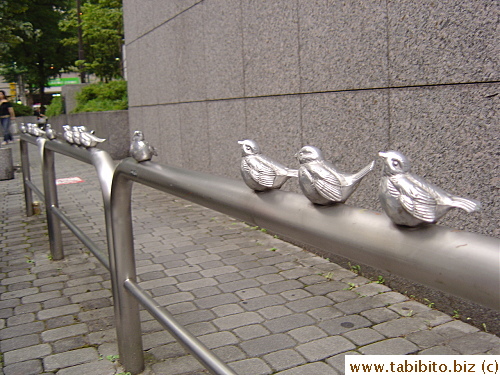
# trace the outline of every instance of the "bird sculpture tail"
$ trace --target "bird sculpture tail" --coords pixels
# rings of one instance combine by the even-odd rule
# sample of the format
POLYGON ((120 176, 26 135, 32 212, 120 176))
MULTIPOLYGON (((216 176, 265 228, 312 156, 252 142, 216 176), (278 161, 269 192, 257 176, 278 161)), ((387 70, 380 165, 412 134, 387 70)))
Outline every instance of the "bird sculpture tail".
POLYGON ((481 203, 475 200, 465 198, 457 197, 452 197, 453 205, 455 207, 460 208, 468 212, 469 213, 473 212, 478 211, 481 209, 481 203))
POLYGON ((366 166, 362 169, 356 173, 352 176, 353 180, 355 181, 359 180, 369 173, 371 171, 372 171, 375 165, 375 161, 373 161, 368 165, 366 166))

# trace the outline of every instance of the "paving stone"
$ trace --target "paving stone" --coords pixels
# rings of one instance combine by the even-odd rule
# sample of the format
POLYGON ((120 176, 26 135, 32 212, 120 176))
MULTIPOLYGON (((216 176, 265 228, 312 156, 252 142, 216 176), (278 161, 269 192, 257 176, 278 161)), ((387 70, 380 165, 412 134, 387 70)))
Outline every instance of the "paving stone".
POLYGON ((57 375, 64 375, 87 374, 112 375, 116 374, 116 368, 114 364, 109 361, 104 360, 96 362, 87 363, 62 369, 57 372, 57 375))
POLYGON ((262 358, 271 366, 271 368, 276 371, 281 371, 302 365, 306 363, 306 361, 304 357, 294 350, 290 349, 285 350, 277 351, 266 355, 262 358))
POLYGON ((239 343, 238 338, 233 334, 229 332, 224 331, 222 332, 218 332, 205 335, 197 337, 199 340, 210 349, 212 349, 223 346, 228 345, 233 345, 239 343))
POLYGON ((227 364, 231 362, 238 361, 246 358, 246 355, 239 347, 231 345, 227 345, 227 346, 220 347, 213 350, 213 353, 225 363, 227 364))
POLYGON ((376 331, 370 328, 363 328, 361 329, 347 332, 342 335, 347 338, 354 343, 359 346, 367 345, 368 344, 385 339, 385 337, 376 331))
POLYGON ((345 301, 345 302, 338 303, 334 306, 340 310, 347 314, 356 314, 368 310, 379 307, 385 306, 385 303, 382 301, 375 300, 376 295, 375 297, 362 297, 345 301))
POLYGON ((262 309, 268 307, 272 306, 281 305, 286 302, 281 296, 277 295, 263 295, 263 296, 250 299, 241 302, 241 306, 245 309, 249 311, 254 311, 262 309))
POLYGON ((417 354, 422 355, 459 355, 460 353, 454 350, 447 346, 442 345, 438 345, 421 351, 417 354))
POLYGON ((355 351, 347 351, 349 352, 342 353, 335 356, 333 356, 327 359, 326 362, 334 368, 341 374, 345 374, 345 357, 348 355, 361 355, 361 354, 355 351))
POLYGON ((69 304, 71 305, 61 306, 56 308, 41 310, 43 311, 39 311, 37 315, 38 319, 44 320, 60 316, 77 313, 80 312, 80 306, 76 304, 69 304))
POLYGON ((371 297, 375 302, 378 306, 378 304, 390 305, 408 300, 408 297, 396 292, 385 292, 387 293, 382 293, 371 297))
POLYGON ((245 313, 236 314, 225 317, 215 319, 213 322, 219 329, 224 330, 232 329, 248 325, 257 323, 261 323, 265 319, 258 314, 254 312, 243 312, 245 313))
POLYGON ((274 283, 262 286, 262 290, 270 294, 276 294, 285 292, 288 290, 292 290, 297 289, 302 287, 303 285, 302 283, 296 280, 285 280, 287 281, 274 282, 274 283))
MULTIPOLYGON (((27 296, 31 296, 35 295, 40 291, 38 290, 40 289, 32 287, 34 288, 28 288, 11 292, 7 292, 2 294, 1 299, 4 300, 11 299, 24 298, 27 296)), ((26 300, 22 302, 29 303, 30 301, 26 300)), ((38 297, 32 297, 36 299, 38 297)), ((35 302, 36 301, 32 301, 31 302, 35 302)))
POLYGON ((296 342, 289 336, 281 333, 279 334, 273 334, 266 336, 258 338, 243 341, 239 346, 251 357, 257 357, 279 350, 287 349, 295 346, 296 342))
POLYGON ((479 331, 479 329, 467 324, 460 321, 452 321, 432 328, 432 331, 438 333, 443 336, 449 339, 460 337, 466 334, 474 333, 479 331))
POLYGON ((45 357, 44 362, 44 368, 48 371, 59 369, 66 368, 84 363, 98 360, 98 351, 94 348, 84 348, 80 349, 74 350, 68 352, 56 354, 45 357))
POLYGON ((357 347, 350 341, 340 336, 333 336, 331 337, 327 337, 316 340, 297 346, 296 350, 302 354, 308 361, 312 362, 319 361, 342 352, 351 350, 357 347))
POLYGON ((96 291, 90 292, 74 295, 70 297, 70 300, 74 303, 80 303, 88 301, 111 297, 111 291, 107 290, 98 290, 96 291))
POLYGON ((12 327, 6 328, 0 331, 0 339, 3 340, 25 335, 42 332, 44 330, 44 326, 43 322, 36 321, 31 323, 16 326, 12 327))
POLYGON ((262 289, 258 288, 248 288, 250 289, 239 290, 241 291, 236 291, 235 294, 243 300, 246 300, 254 298, 263 296, 266 294, 262 289))
POLYGON ((154 356, 156 360, 164 360, 168 358, 172 358, 185 356, 188 354, 182 345, 176 342, 174 342, 169 344, 158 346, 149 350, 148 349, 148 353, 154 356))
POLYGON ((240 300, 235 294, 229 293, 221 294, 197 299, 193 302, 200 308, 212 308, 229 303, 239 302, 240 300))
POLYGON ((231 303, 233 304, 229 304, 215 307, 211 310, 215 313, 214 314, 220 317, 230 315, 237 314, 241 313, 245 311, 241 306, 234 303, 231 303))
POLYGON ((170 373, 177 374, 191 373, 197 371, 199 371, 203 369, 202 365, 194 358, 191 356, 182 356, 184 357, 169 358, 163 362, 155 364, 153 364, 152 368, 155 374, 166 374, 170 373))
POLYGON ((83 347, 88 345, 89 343, 85 336, 77 336, 58 340, 52 343, 53 351, 54 354, 58 353, 65 352, 83 347))
POLYGON ((333 305, 332 301, 328 298, 321 296, 314 296, 286 303, 286 307, 296 312, 304 312, 308 311, 322 307, 329 306, 333 305))
POLYGON ((333 292, 327 294, 326 296, 336 302, 342 302, 347 301, 353 299, 359 298, 359 295, 352 291, 348 290, 343 290, 339 291, 333 292))
POLYGON ((11 365, 5 366, 3 369, 3 375, 38 375, 43 373, 42 361, 37 359, 38 360, 33 360, 15 363, 11 365))
POLYGON ((273 373, 271 369, 263 360, 256 358, 250 358, 252 359, 247 359, 235 362, 229 364, 232 369, 239 375, 265 375, 273 373))
POLYGON ((358 315, 350 315, 347 316, 331 319, 320 322, 318 326, 325 331, 331 335, 336 335, 344 333, 349 331, 371 326, 371 322, 364 318, 358 315))
POLYGON ((252 324, 254 325, 250 325, 234 329, 234 332, 243 340, 247 340, 259 337, 266 336, 270 334, 269 330, 263 326, 258 324, 252 324))
POLYGON ((404 336, 410 333, 427 329, 428 328, 424 321, 420 318, 402 317, 402 318, 379 324, 374 326, 373 328, 382 334, 387 337, 395 337, 404 336))
POLYGON ((294 329, 287 333, 294 338, 298 343, 304 343, 312 341, 321 338, 328 336, 324 331, 315 326, 305 326, 307 327, 302 327, 294 329))
POLYGON ((259 314, 261 314, 264 318, 268 319, 272 319, 289 315, 294 314, 291 310, 284 306, 271 306, 259 310, 259 314))
POLYGON ((289 290, 279 294, 282 296, 289 301, 293 301, 312 296, 312 294, 303 289, 297 289, 293 290, 289 290))
MULTIPOLYGON (((246 270, 240 271, 241 275, 245 278, 249 279, 256 278, 263 275, 273 274, 277 274, 280 270, 273 266, 261 266, 259 267, 258 267, 246 270)), ((238 267, 241 269, 241 266, 238 267)))
POLYGON ((9 365, 18 362, 22 362, 43 357, 44 357, 50 354, 52 350, 50 344, 40 344, 38 345, 21 348, 15 350, 9 351, 3 353, 4 364, 9 365))
POLYGON ((86 324, 75 324, 67 326, 53 329, 42 332, 42 340, 45 342, 49 342, 58 340, 69 337, 83 334, 88 333, 88 328, 86 324))
POLYGON ((374 343, 357 349, 359 352, 365 355, 402 355, 411 354, 417 352, 419 348, 414 344, 409 341, 402 338, 393 338, 374 343))
POLYGON ((393 319, 397 319, 399 317, 398 314, 393 311, 388 309, 389 308, 377 308, 375 309, 369 310, 361 312, 360 314, 375 323, 382 323, 393 319))
POLYGON ((500 338, 496 337, 497 336, 487 334, 483 332, 476 332, 467 335, 450 340, 447 345, 454 350, 461 354, 468 355, 484 353, 492 349, 500 347, 500 338))
POLYGON ((25 347, 32 346, 40 343, 40 339, 39 335, 35 334, 30 334, 22 336, 18 336, 8 339, 0 341, 1 352, 5 352, 25 347))
MULTIPOLYGON (((208 310, 196 310, 194 311, 175 315, 176 320, 181 324, 184 325, 208 321, 213 321, 216 317, 212 311, 208 310)), ((239 315, 237 314, 231 315, 232 316, 239 315)), ((219 319, 224 319, 223 317, 219 319)))
POLYGON ((189 291, 205 287, 213 286, 218 284, 216 280, 212 278, 202 278, 200 279, 186 282, 182 282, 177 284, 177 288, 182 291, 189 291))
POLYGON ((243 280, 229 282, 225 284, 219 285, 219 287, 223 292, 228 293, 245 290, 260 286, 261 285, 258 281, 251 279, 241 279, 243 280))
POLYGON ((332 306, 325 306, 327 307, 322 307, 308 311, 307 314, 311 316, 316 320, 318 321, 322 321, 331 319, 345 315, 344 314, 344 313, 332 306))
POLYGON ((388 306, 389 309, 394 311, 403 316, 413 316, 418 313, 422 313, 432 311, 429 307, 415 301, 407 301, 399 303, 388 306))
POLYGON ((35 319, 35 314, 31 313, 27 313, 25 314, 18 314, 7 319, 7 326, 10 327, 17 325, 30 323, 34 321, 35 319))
POLYGON ((423 319, 426 323, 428 326, 433 327, 441 325, 445 323, 453 321, 453 318, 446 314, 442 312, 435 310, 428 310, 430 311, 426 311, 415 314, 414 317, 423 319))
POLYGON ((436 332, 426 330, 424 331, 419 331, 406 335, 406 339, 416 344, 421 348, 428 348, 442 343, 446 340, 444 337, 436 332))
MULTIPOLYGON (((256 280, 264 286, 265 285, 289 281, 297 281, 295 280, 288 280, 278 274, 265 274, 267 275, 262 275, 255 278, 256 280)), ((268 292, 271 293, 278 293, 280 288, 282 289, 280 290, 287 290, 286 283, 285 285, 279 286, 275 288, 269 287, 270 288, 268 292)))
POLYGON ((329 375, 338 375, 337 371, 323 362, 315 362, 299 366, 291 369, 276 373, 276 375, 310 375, 314 374, 329 375))
POLYGON ((349 286, 348 285, 342 282, 336 281, 331 281, 327 282, 323 282, 313 285, 308 286, 304 288, 306 290, 312 294, 316 296, 321 295, 325 295, 332 292, 345 290, 344 289, 349 286))
POLYGON ((195 298, 192 293, 188 292, 178 292, 180 293, 176 293, 158 297, 155 299, 161 306, 165 306, 182 302, 191 301, 195 299, 195 298))
POLYGON ((263 323, 266 328, 275 333, 286 332, 296 328, 303 327, 309 325, 314 324, 314 320, 309 316, 305 314, 295 314, 274 319, 270 319, 263 323))
POLYGON ((28 281, 32 281, 36 279, 36 276, 32 274, 27 274, 25 275, 7 278, 2 279, 1 284, 2 285, 10 285, 28 281))

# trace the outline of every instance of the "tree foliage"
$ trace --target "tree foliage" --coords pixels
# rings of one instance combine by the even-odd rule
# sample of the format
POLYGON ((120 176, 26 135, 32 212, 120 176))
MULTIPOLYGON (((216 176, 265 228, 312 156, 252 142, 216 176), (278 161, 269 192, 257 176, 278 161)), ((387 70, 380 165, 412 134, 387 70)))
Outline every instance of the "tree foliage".
MULTIPOLYGON (((123 29, 122 4, 121 0, 95 0, 83 3, 81 7, 81 23, 85 60, 76 62, 76 64, 84 67, 86 72, 95 74, 101 81, 108 82, 114 79, 122 77, 122 62, 121 57, 124 34, 123 29)), ((72 36, 63 41, 65 45, 78 46, 78 40, 76 31, 78 24, 76 9, 73 9, 65 20, 61 21, 60 25, 63 30, 73 30, 72 36)))
POLYGON ((2 41, 0 53, 0 74, 9 81, 17 82, 17 76, 22 75, 26 84, 32 89, 37 88, 42 96, 49 79, 56 77, 62 69, 66 69, 73 64, 75 52, 63 45, 60 41, 68 36, 57 25, 66 15, 72 1, 66 0, 2 0, 0 8, 1 30, 7 35, 2 41))
POLYGON ((76 96, 77 104, 74 113, 83 112, 111 111, 114 110, 123 110, 128 108, 127 86, 127 82, 122 80, 116 80, 108 83, 98 83, 85 86, 76 96))

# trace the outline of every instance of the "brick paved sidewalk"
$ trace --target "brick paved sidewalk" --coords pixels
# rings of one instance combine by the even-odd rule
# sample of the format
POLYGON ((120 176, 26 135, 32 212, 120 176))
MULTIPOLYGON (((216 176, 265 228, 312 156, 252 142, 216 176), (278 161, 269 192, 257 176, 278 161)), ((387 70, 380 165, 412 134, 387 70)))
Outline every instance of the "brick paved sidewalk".
MULTIPOLYGON (((134 229, 138 277, 141 285, 175 316, 178 321, 210 348, 239 375, 279 374, 286 375, 343 374, 344 355, 364 354, 500 354, 499 338, 407 298, 403 295, 270 235, 223 215, 137 184, 133 194, 134 229)), ((84 374, 107 375, 125 373, 118 364, 109 276, 106 270, 68 230, 64 229, 65 260, 50 260, 45 215, 25 217, 21 174, 16 174, 15 180, 0 181, 0 218, 3 230, 0 234, 0 348, 3 355, 3 374, 8 375, 51 374, 65 375, 84 374)), ((61 209, 106 252, 105 231, 101 197, 93 167, 60 155, 56 155, 57 177, 81 177, 85 182, 59 186, 58 192, 61 209)), ((207 373, 146 311, 141 310, 143 341, 147 356, 147 374, 167 375, 207 373)), ((37 186, 42 187, 35 146, 30 145, 33 177, 37 186)), ((18 143, 13 146, 15 162, 19 162, 18 143)))

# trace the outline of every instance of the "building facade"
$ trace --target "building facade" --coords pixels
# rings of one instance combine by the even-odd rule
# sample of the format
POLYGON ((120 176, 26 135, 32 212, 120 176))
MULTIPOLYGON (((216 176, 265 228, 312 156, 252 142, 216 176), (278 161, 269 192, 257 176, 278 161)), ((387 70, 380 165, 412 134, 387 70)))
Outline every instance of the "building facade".
MULTIPOLYGON (((381 169, 378 152, 391 149, 402 151, 413 163, 412 171, 456 195, 478 199, 484 204, 482 212, 471 214, 455 210, 439 223, 448 226, 499 237, 500 186, 499 159, 500 152, 498 115, 500 83, 498 27, 498 2, 487 0, 400 1, 382 0, 335 1, 331 0, 147 0, 124 0, 130 133, 139 128, 159 151, 158 162, 239 179, 240 139, 251 138, 259 143, 264 153, 290 167, 299 167, 294 155, 304 144, 319 146, 327 160, 334 162, 343 171, 354 172, 377 158, 376 168, 365 180, 346 204, 381 211, 377 196, 381 169)), ((284 185, 285 190, 300 191, 296 181, 291 180, 284 185)))

